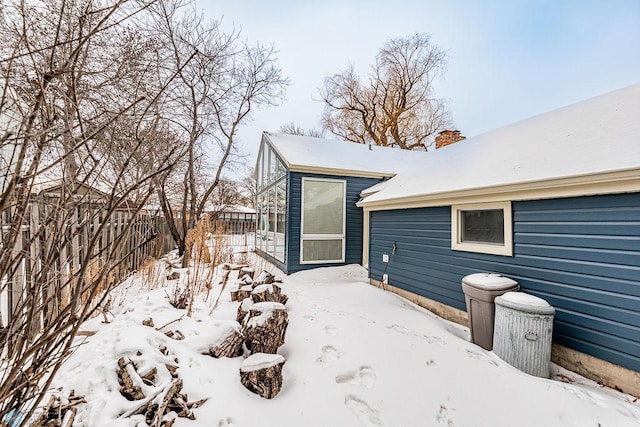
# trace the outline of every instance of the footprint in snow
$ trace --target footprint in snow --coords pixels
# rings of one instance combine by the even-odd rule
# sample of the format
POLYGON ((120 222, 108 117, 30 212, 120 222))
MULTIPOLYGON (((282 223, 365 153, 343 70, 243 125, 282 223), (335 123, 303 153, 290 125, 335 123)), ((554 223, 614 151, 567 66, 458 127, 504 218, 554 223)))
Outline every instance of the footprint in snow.
POLYGON ((426 363, 427 366, 436 366, 437 364, 432 358, 430 361, 429 359, 426 363))
POLYGON ((377 410, 373 408, 363 400, 354 395, 347 395, 345 398, 345 404, 356 416, 361 423, 363 425, 367 427, 377 427, 382 425, 377 410))
POLYGON ((494 366, 499 366, 499 364, 495 361, 491 359, 491 358, 480 353, 472 350, 467 350, 467 355, 471 358, 477 359, 480 360, 484 360, 490 364, 494 366))
POLYGON ((436 416, 436 420, 437 420, 439 424, 443 424, 447 426, 448 427, 454 427, 455 425, 453 421, 449 416, 448 413, 448 409, 445 405, 441 404, 437 415, 436 416))
POLYGON ((366 366, 361 366, 357 371, 353 371, 340 375, 335 378, 336 383, 341 384, 357 384, 364 389, 370 389, 374 386, 376 379, 376 374, 372 367, 366 366))
POLYGON ((389 329, 391 329, 402 334, 409 335, 410 335, 410 333, 409 329, 404 326, 396 324, 394 324, 387 327, 389 329))
POLYGON ((330 345, 325 345, 327 346, 322 347, 322 355, 315 361, 321 365, 326 366, 339 359, 340 357, 340 352, 334 347, 330 345))
POLYGON ((477 359, 481 359, 483 356, 479 353, 475 351, 471 350, 467 350, 467 355, 472 358, 477 359))
POLYGON ((312 315, 304 315, 303 318, 304 319, 311 322, 315 322, 316 321, 316 317, 312 315))
POLYGON ((430 344, 438 343, 439 344, 445 345, 447 344, 445 340, 440 337, 436 336, 423 335, 424 339, 430 344))
POLYGON ((327 325, 324 329, 325 334, 330 335, 336 335, 338 331, 338 330, 335 326, 331 325, 327 325))
POLYGON ((218 427, 234 427, 235 425, 233 418, 229 417, 228 417, 218 421, 217 426, 218 427))

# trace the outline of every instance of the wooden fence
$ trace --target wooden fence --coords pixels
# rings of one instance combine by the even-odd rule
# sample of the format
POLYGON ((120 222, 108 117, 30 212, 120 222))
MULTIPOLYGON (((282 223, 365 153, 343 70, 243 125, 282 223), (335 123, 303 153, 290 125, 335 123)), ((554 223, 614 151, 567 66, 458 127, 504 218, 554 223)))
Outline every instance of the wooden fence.
MULTIPOLYGON (((104 205, 89 202, 75 204, 65 211, 60 220, 52 220, 50 205, 43 198, 27 206, 13 250, 14 258, 20 261, 5 277, 0 278, 0 327, 7 325, 23 304, 23 298, 28 290, 46 283, 46 289, 42 290, 42 308, 53 316, 65 303, 65 295, 73 284, 84 262, 89 262, 84 271, 85 278, 106 268, 109 273, 105 276, 103 287, 117 283, 140 266, 148 257, 158 257, 172 249, 174 244, 164 217, 154 217, 124 209, 115 210, 109 217, 104 217, 104 205)), ((18 223, 9 208, 0 214, 0 225, 3 237, 18 223)), ((43 322, 48 314, 42 313, 43 322)))

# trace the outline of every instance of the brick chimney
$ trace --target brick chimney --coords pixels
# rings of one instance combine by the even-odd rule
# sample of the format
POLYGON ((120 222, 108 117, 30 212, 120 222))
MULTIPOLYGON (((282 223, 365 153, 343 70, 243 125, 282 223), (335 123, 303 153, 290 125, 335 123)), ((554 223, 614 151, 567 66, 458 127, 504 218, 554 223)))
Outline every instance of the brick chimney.
POLYGON ((462 135, 459 130, 442 130, 435 139, 436 149, 450 145, 461 140, 467 139, 462 135))

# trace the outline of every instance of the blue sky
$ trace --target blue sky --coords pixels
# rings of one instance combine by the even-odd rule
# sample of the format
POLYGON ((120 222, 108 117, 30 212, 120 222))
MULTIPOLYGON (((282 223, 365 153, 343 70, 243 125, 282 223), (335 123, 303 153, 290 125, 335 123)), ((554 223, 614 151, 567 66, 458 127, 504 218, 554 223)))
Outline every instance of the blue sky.
POLYGON ((323 79, 352 63, 362 74, 366 73, 378 49, 387 39, 422 32, 429 33, 436 44, 448 53, 448 66, 443 79, 437 82, 437 95, 448 100, 455 126, 468 137, 593 96, 640 82, 640 0, 579 1, 575 0, 502 1, 424 0, 366 1, 196 0, 207 18, 223 19, 223 25, 241 27, 243 39, 275 45, 281 67, 292 83, 288 90, 288 99, 282 106, 256 112, 253 122, 240 132, 243 151, 248 154, 249 164, 254 161, 262 130, 276 131, 283 123, 292 122, 306 128, 317 126, 324 105, 316 100, 323 79))

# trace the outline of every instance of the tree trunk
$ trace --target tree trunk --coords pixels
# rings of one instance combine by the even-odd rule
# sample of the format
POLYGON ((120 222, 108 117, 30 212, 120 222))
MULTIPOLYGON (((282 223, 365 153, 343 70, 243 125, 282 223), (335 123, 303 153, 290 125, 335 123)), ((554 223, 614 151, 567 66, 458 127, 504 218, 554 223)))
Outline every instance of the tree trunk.
POLYGON ((223 341, 216 345, 211 347, 209 350, 210 355, 215 358, 226 357, 232 358, 242 355, 242 345, 244 341, 244 337, 238 329, 234 329, 230 334, 225 337, 223 341))
POLYGON ((284 344, 286 329, 288 325, 288 315, 286 309, 283 304, 272 302, 263 302, 252 305, 249 311, 249 318, 246 323, 243 333, 245 337, 245 343, 251 354, 262 353, 275 354, 280 346, 284 344))
POLYGON ((253 286, 251 285, 243 285, 239 290, 237 296, 238 300, 242 301, 247 298, 251 297, 251 294, 253 290, 253 286))
POLYGON ((276 396, 282 388, 282 368, 285 362, 285 358, 280 355, 263 354, 258 353, 246 358, 240 369, 240 373, 241 383, 250 391, 266 399, 270 399, 276 396))
POLYGON ((267 285, 259 285, 252 291, 251 297, 254 303, 265 302, 276 302, 284 304, 288 301, 288 296, 281 294, 281 288, 274 284, 269 284, 267 285))

